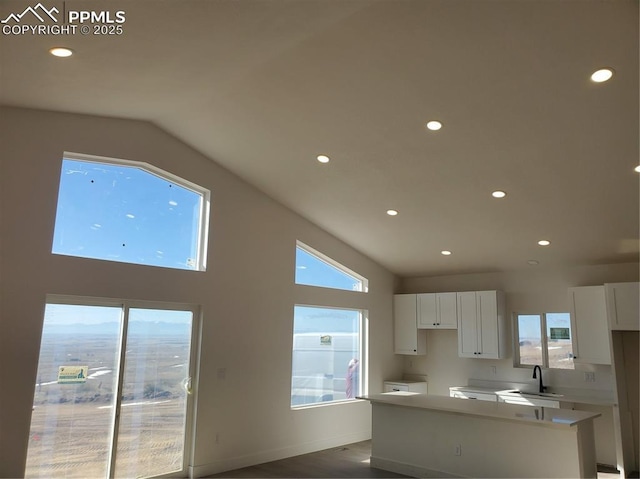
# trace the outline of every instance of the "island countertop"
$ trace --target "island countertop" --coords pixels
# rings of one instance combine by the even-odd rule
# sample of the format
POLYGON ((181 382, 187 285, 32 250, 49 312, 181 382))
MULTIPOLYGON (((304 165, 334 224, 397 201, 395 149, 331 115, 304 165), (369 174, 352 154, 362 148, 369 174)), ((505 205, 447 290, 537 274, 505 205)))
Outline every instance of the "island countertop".
POLYGON ((374 404, 430 410, 454 414, 530 423, 542 426, 566 428, 575 426, 584 421, 588 421, 600 416, 600 413, 563 409, 525 406, 494 402, 468 400, 443 396, 397 392, 361 396, 357 398, 367 400, 374 404))

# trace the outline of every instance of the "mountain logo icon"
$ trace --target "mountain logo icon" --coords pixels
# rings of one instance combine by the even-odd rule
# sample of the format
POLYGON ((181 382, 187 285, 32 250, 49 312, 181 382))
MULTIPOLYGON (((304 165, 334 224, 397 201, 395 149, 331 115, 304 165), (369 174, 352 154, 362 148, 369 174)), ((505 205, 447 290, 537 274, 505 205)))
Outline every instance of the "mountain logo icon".
POLYGON ((42 3, 39 3, 33 7, 29 6, 23 12, 18 14, 12 13, 4 19, 0 21, 0 23, 4 24, 8 23, 12 20, 16 23, 20 23, 25 15, 30 12, 35 18, 41 22, 39 23, 44 23, 47 16, 52 20, 57 23, 58 19, 53 15, 59 13, 59 11, 55 6, 49 10, 42 5, 42 3))

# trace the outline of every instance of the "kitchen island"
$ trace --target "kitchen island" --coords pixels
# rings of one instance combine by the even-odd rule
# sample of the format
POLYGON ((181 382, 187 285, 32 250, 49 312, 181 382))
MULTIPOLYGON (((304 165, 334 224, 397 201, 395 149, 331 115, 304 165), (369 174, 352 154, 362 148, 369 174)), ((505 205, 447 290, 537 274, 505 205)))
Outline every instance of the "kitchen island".
POLYGON ((372 443, 371 466, 415 477, 548 477, 597 478, 593 421, 599 414, 590 412, 486 402, 431 395, 395 392, 361 396, 372 404, 372 443))

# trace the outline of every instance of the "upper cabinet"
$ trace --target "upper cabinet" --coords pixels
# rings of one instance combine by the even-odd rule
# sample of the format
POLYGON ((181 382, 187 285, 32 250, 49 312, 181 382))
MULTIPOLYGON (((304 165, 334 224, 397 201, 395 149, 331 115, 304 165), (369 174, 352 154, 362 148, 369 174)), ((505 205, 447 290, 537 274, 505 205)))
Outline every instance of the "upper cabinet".
POLYGON ((426 354, 426 331, 422 330, 418 330, 418 323, 417 294, 396 294, 394 298, 394 350, 395 354, 415 355, 422 355, 426 354))
POLYGON ((611 364, 611 359, 604 286, 581 287, 569 288, 569 298, 572 330, 573 334, 573 347, 574 361, 591 364, 611 364))
POLYGON ((457 295, 454 291, 447 293, 422 293, 417 295, 418 319, 418 329, 457 329, 458 325, 457 312, 457 295))
POLYGON ((508 343, 506 335, 506 320, 504 312, 504 294, 500 291, 479 291, 477 292, 463 292, 457 293, 458 335, 458 355, 462 357, 488 359, 501 359, 505 357, 508 343))
POLYGON ((636 282, 629 282, 627 283, 613 283, 605 284, 605 291, 607 314, 609 321, 609 326, 611 330, 627 330, 640 331, 640 283, 636 282))

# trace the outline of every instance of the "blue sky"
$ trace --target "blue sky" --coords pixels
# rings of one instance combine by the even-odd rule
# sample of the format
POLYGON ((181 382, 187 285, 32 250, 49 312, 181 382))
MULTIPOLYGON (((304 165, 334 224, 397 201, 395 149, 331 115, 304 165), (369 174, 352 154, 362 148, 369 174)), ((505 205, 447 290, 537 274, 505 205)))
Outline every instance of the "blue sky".
POLYGON ((59 254, 184 269, 196 269, 197 237, 201 199, 199 194, 139 168, 82 161, 64 159, 61 172, 57 211, 52 252, 59 254))
MULTIPOLYGON (((47 303, 45 313, 45 327, 50 326, 77 324, 82 324, 90 326, 95 326, 106 323, 119 323, 121 319, 122 308, 118 306, 98 306, 76 305, 47 303)), ((190 311, 144 309, 140 308, 130 308, 130 321, 145 322, 158 322, 180 324, 186 323, 191 321, 192 315, 190 311)))
MULTIPOLYGON (((540 323, 540 315, 531 315, 519 314, 518 317, 519 322, 518 329, 520 339, 535 339, 540 340, 541 336, 540 323)), ((547 331, 548 332, 550 328, 570 328, 570 317, 569 313, 546 313, 547 331)))
POLYGON ((321 260, 315 256, 298 247, 296 249, 296 262, 295 283, 301 284, 327 287, 352 291, 354 290, 354 284, 359 283, 359 280, 343 272, 321 260))

